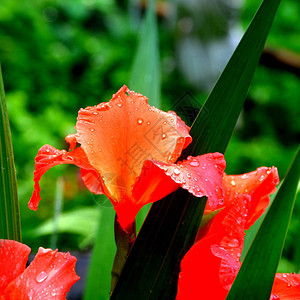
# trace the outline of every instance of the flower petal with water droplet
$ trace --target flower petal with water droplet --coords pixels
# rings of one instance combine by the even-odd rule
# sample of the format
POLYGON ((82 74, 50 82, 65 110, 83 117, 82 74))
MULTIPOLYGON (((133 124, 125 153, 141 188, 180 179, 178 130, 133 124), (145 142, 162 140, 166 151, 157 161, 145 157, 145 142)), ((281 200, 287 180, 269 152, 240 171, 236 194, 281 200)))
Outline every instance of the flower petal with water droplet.
POLYGON ((54 299, 59 300, 65 299, 67 293, 75 282, 79 280, 79 278, 75 272, 75 268, 76 258, 67 253, 57 252, 57 250, 53 251, 50 249, 39 248, 38 252, 31 264, 27 267, 23 273, 9 283, 3 294, 6 299, 28 299, 29 296, 33 299, 54 299))

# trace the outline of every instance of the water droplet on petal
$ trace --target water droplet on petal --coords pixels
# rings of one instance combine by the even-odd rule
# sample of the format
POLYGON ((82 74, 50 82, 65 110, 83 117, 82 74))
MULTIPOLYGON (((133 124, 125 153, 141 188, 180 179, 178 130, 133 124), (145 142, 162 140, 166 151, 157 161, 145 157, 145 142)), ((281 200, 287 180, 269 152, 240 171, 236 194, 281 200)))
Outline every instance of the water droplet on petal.
POLYGON ((177 168, 174 169, 174 174, 177 175, 181 174, 180 173, 180 170, 177 168))
POLYGON ((140 126, 143 122, 143 119, 142 118, 138 118, 137 121, 137 122, 140 126))
POLYGON ((98 112, 93 112, 94 115, 98 115, 98 112))
POLYGON ((96 130, 94 128, 90 128, 90 131, 93 132, 96 130))
POLYGON ((188 173, 185 175, 189 178, 191 178, 191 177, 190 173, 188 173))
POLYGON ((121 108, 123 104, 122 103, 118 103, 117 105, 120 109, 121 108))
POLYGON ((246 174, 244 174, 240 177, 243 179, 249 178, 248 177, 248 175, 246 174))
POLYGON ((287 276, 287 274, 282 274, 282 275, 285 279, 287 276))
POLYGON ((165 139, 167 135, 164 133, 161 135, 162 139, 165 139))
POLYGON ((189 164, 194 167, 198 167, 199 165, 200 164, 196 161, 191 161, 189 164))
POLYGON ((149 121, 148 120, 147 125, 150 125, 152 123, 149 121))
POLYGON ((36 281, 39 283, 43 282, 48 276, 49 275, 45 272, 43 271, 39 273, 36 277, 36 281))
POLYGON ((232 239, 229 243, 228 241, 228 246, 233 247, 238 247, 239 245, 239 241, 236 239, 232 239))
POLYGON ((232 180, 231 183, 232 186, 236 186, 236 184, 234 180, 232 180))
POLYGON ((168 123, 165 121, 162 123, 165 125, 168 123))

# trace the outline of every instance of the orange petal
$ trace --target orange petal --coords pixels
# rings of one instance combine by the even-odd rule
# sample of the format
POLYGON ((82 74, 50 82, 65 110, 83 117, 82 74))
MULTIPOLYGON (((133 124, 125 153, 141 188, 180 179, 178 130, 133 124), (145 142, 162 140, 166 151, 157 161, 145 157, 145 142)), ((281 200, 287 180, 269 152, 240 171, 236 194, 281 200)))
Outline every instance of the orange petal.
POLYGON ((34 184, 34 190, 31 198, 28 204, 29 208, 33 210, 37 210, 40 199, 40 189, 39 182, 44 173, 54 166, 61 164, 73 164, 83 169, 94 171, 93 167, 89 164, 88 160, 84 152, 81 147, 75 148, 72 152, 68 152, 65 150, 59 150, 49 145, 45 145, 40 148, 37 155, 35 159, 34 184))
POLYGON ((0 239, 0 297, 4 291, 8 284, 22 273, 25 269, 29 254, 32 251, 29 247, 21 243, 11 240, 6 240, 0 239))
POLYGON ((215 208, 223 199, 222 178, 226 163, 222 154, 218 153, 212 153, 194 157, 188 157, 185 161, 176 163, 178 164, 165 163, 153 160, 145 163, 142 174, 136 183, 133 190, 133 194, 136 199, 144 204, 156 201, 180 187, 184 188, 197 197, 207 196, 209 200, 209 206, 215 208))
POLYGON ((273 298, 270 299, 291 300, 300 300, 300 274, 299 274, 277 273, 274 282, 272 290, 272 294, 273 298))
POLYGON ((57 250, 53 251, 49 249, 40 248, 35 258, 26 270, 9 284, 5 290, 4 295, 8 299, 57 299, 55 300, 65 299, 67 293, 75 282, 79 280, 79 278, 75 272, 75 268, 76 258, 68 253, 57 252, 57 250))
POLYGON ((247 230, 258 219, 268 206, 269 202, 269 194, 273 193, 277 184, 279 183, 279 179, 278 175, 277 168, 274 167, 270 168, 265 167, 261 167, 255 171, 241 175, 228 175, 224 174, 223 181, 223 185, 225 193, 224 206, 228 205, 235 200, 236 196, 243 194, 251 196, 251 204, 249 208, 248 214, 248 218, 246 228, 247 230))
POLYGON ((175 162, 181 153, 182 149, 191 142, 191 138, 188 133, 189 129, 179 117, 174 113, 161 111, 147 104, 148 98, 129 90, 124 85, 113 97, 109 103, 102 103, 93 107, 88 107, 79 111, 78 120, 76 127, 78 133, 76 138, 85 152, 91 165, 100 173, 110 194, 110 198, 115 205, 124 201, 132 201, 131 196, 132 185, 135 183, 136 177, 140 175, 144 161, 148 159, 153 159, 165 162, 175 162))

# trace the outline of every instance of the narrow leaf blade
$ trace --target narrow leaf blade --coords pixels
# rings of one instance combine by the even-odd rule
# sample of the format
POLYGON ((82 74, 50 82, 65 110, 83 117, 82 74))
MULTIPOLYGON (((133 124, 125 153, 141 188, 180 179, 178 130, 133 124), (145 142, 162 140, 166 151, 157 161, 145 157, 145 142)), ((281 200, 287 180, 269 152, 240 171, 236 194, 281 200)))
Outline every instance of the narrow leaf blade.
POLYGON ((299 183, 300 165, 300 147, 279 190, 250 248, 247 253, 243 263, 226 299, 238 299, 243 298, 259 300, 269 299, 275 275, 282 252, 294 206, 296 197, 297 187, 299 183))
POLYGON ((1 67, 0 65, 0 238, 5 239, 10 239, 18 241, 21 241, 21 230, 17 186, 16 173, 14 159, 8 115, 6 104, 4 88, 1 67))
POLYGON ((156 1, 150 0, 145 20, 143 22, 140 36, 138 49, 134 60, 129 83, 129 89, 134 90, 145 95, 149 98, 149 104, 160 108, 160 79, 159 56, 158 33, 156 16, 154 12, 154 2, 156 1))

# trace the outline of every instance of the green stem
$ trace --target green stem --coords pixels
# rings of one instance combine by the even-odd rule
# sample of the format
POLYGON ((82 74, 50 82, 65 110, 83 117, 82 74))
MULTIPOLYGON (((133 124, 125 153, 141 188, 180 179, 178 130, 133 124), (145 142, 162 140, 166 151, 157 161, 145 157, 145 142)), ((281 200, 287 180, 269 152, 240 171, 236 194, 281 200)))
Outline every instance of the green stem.
POLYGON ((121 226, 118 221, 117 216, 115 218, 115 240, 117 248, 112 270, 111 274, 112 276, 111 285, 111 289, 110 294, 112 294, 122 270, 131 249, 135 241, 136 237, 136 224, 135 222, 133 223, 124 230, 121 226))

